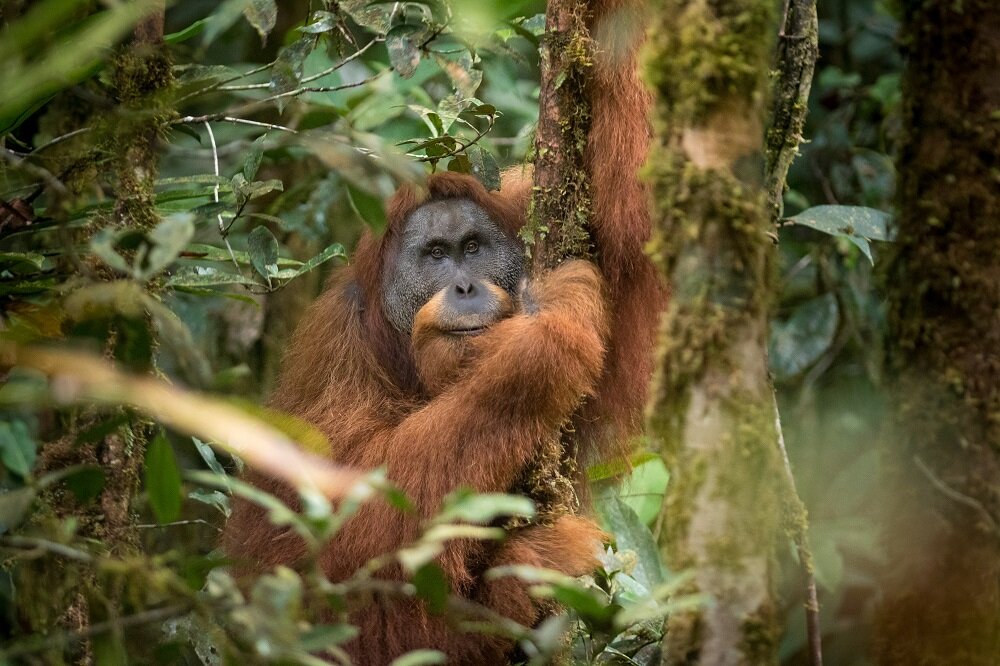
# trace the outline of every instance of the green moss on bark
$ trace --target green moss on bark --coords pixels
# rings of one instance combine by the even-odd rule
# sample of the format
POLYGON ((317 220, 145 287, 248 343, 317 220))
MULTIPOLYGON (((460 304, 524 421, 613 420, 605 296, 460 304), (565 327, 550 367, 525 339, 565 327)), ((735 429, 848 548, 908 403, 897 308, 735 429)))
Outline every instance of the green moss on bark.
POLYGON ((904 138, 898 162, 899 204, 896 250, 888 275, 890 363, 897 428, 886 437, 885 457, 891 480, 890 512, 884 535, 892 568, 884 573, 884 601, 878 613, 878 659, 885 664, 961 663, 990 664, 1000 663, 1000 539, 1000 344, 1000 272, 996 269, 1000 248, 1000 90, 995 83, 1000 61, 1000 5, 990 0, 926 0, 903 3, 907 67, 904 78, 904 138))
POLYGON ((645 73, 657 96, 653 123, 658 135, 645 174, 652 187, 660 264, 673 289, 664 325, 648 423, 651 433, 658 438, 671 473, 661 545, 673 569, 691 569, 696 574, 691 590, 715 596, 715 606, 669 617, 664 648, 668 663, 732 663, 768 663, 775 659, 778 637, 773 579, 775 549, 782 519, 785 482, 766 367, 766 322, 773 279, 770 258, 773 252, 763 189, 762 118, 775 15, 773 3, 762 0, 665 0, 650 34, 645 73))

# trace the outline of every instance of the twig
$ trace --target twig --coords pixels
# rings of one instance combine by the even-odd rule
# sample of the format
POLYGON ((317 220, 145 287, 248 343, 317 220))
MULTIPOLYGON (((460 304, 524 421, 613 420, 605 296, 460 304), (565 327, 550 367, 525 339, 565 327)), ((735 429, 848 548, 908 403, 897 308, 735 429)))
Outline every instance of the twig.
POLYGON ((934 474, 932 470, 926 465, 918 455, 914 455, 914 460, 915 464, 928 479, 936 489, 949 498, 975 510, 980 514, 994 532, 998 532, 998 525, 997 521, 990 513, 983 504, 974 498, 960 492, 948 485, 934 474))
MULTIPOLYGON (((217 213, 217 218, 220 234, 225 243, 231 258, 238 271, 242 270, 241 269, 230 242, 228 238, 228 234, 221 213, 217 213)), ((210 122, 204 121, 210 141, 213 156, 214 174, 218 179, 220 173, 218 155, 216 143, 210 122)), ((215 203, 219 203, 219 186, 217 182, 213 189, 213 197, 215 203)))
MULTIPOLYGON (((324 77, 338 70, 350 62, 358 58, 362 55, 373 45, 384 41, 383 37, 377 37, 366 44, 366 45, 338 63, 316 74, 301 79, 300 83, 307 83, 324 77)), ((237 91, 257 89, 265 89, 270 87, 270 82, 263 83, 249 84, 234 86, 223 85, 217 88, 218 91, 237 91)))
POLYGON ((449 152, 442 155, 434 156, 420 156, 409 153, 406 155, 413 158, 419 162, 426 162, 437 161, 454 156, 463 152, 477 143, 487 134, 491 131, 496 121, 491 117, 488 122, 488 126, 482 131, 477 130, 477 135, 470 141, 466 143, 459 142, 459 146, 449 152))
POLYGON ((129 616, 92 624, 84 629, 74 632, 53 633, 38 637, 33 641, 13 646, 0 651, 0 658, 8 659, 78 642, 117 629, 158 622, 184 615, 192 610, 192 605, 174 605, 142 612, 129 616))
POLYGON ((294 134, 298 134, 298 130, 285 126, 229 116, 221 113, 198 116, 187 116, 171 121, 169 125, 205 123, 206 125, 210 122, 219 121, 223 121, 275 130, 283 131, 294 134))
POLYGON ((388 73, 394 71, 394 67, 390 67, 377 73, 370 77, 359 81, 333 86, 305 86, 289 91, 270 96, 254 102, 254 104, 264 103, 309 92, 315 93, 332 92, 363 86, 374 81, 388 73))
POLYGON ((765 189, 768 207, 773 220, 781 219, 783 210, 783 193, 788 170, 797 155, 808 109, 808 101, 815 65, 818 55, 818 25, 815 0, 786 0, 776 55, 777 80, 774 87, 771 123, 766 136, 766 153, 767 157, 765 189))
MULTIPOLYGON (((806 585, 806 597, 805 608, 808 642, 811 666, 823 666, 822 645, 822 633, 820 623, 818 595, 814 571, 813 558, 806 525, 803 521, 796 520, 790 527, 793 534, 793 540, 802 567, 806 585)), ((771 388, 778 446, 781 453, 789 491, 792 500, 798 510, 794 513, 798 516, 804 515, 805 509, 797 490, 794 476, 785 444, 775 391, 771 388)))
POLYGON ((94 559, 89 553, 55 542, 39 538, 12 535, 0 538, 0 547, 23 550, 46 552, 77 561, 84 562, 90 562, 94 559))

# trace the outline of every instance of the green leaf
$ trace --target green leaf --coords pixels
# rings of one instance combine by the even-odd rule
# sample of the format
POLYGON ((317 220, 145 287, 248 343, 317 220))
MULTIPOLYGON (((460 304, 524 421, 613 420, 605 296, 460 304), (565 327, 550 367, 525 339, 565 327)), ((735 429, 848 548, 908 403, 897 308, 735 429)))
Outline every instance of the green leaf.
POLYGON ((513 516, 533 517, 535 513, 534 503, 529 499, 522 496, 493 493, 478 494, 467 491, 458 491, 445 499, 443 511, 434 520, 439 523, 461 521, 483 524, 487 524, 500 517, 513 516))
POLYGON ((64 482, 79 503, 84 504, 93 500, 101 493, 105 484, 105 473, 101 468, 90 466, 85 466, 65 477, 64 482))
POLYGON ((277 7, 274 0, 249 0, 243 9, 243 13, 246 18, 259 34, 262 44, 266 44, 268 36, 275 26, 277 18, 277 7))
POLYGON ((472 163, 468 155, 460 154, 449 160, 447 170, 450 171, 469 174, 472 173, 472 163))
POLYGON ((252 182, 257 173, 263 157, 264 143, 267 135, 265 134, 259 137, 253 142, 247 155, 244 160, 243 175, 248 182, 252 182))
POLYGON ((182 270, 170 277, 166 282, 166 286, 174 288, 215 286, 236 284, 247 285, 257 285, 255 281, 241 274, 232 272, 222 271, 212 267, 199 266, 194 268, 182 270))
POLYGON ((346 184, 349 203, 353 209, 365 223, 375 231, 381 231, 386 227, 387 221, 383 204, 380 198, 350 184, 346 184))
POLYGON ((35 441, 31 436, 27 425, 24 421, 17 419, 6 422, 0 422, 0 461, 5 465, 7 469, 23 477, 29 476, 35 465, 37 454, 35 441))
POLYGON ((769 366, 776 379, 783 381, 795 377, 818 361, 834 342, 839 323, 839 309, 836 298, 833 293, 827 293, 797 306, 787 320, 773 322, 769 335, 768 358, 769 366))
POLYGON ((165 35, 163 39, 165 43, 172 44, 181 43, 201 33, 205 29, 210 19, 207 17, 198 20, 187 27, 179 31, 165 35))
POLYGON ((438 664, 445 664, 447 660, 446 654, 437 650, 423 649, 412 651, 392 661, 389 666, 422 666, 438 664))
POLYGON ((198 438, 192 436, 192 440, 197 450, 204 461, 209 468, 216 473, 222 476, 226 476, 226 472, 222 466, 218 461, 213 448, 198 438))
POLYGON ((622 485, 620 493, 621 499, 633 509, 644 524, 651 525, 657 518, 662 508, 663 499, 669 479, 669 473, 662 459, 657 456, 640 465, 637 465, 622 485))
POLYGON ((239 18, 248 0, 224 0, 212 15, 207 18, 207 22, 202 43, 202 47, 207 47, 219 36, 235 24, 239 18))
POLYGON ((806 226, 831 235, 845 238, 860 248, 870 262, 874 263, 870 247, 869 240, 892 241, 891 216, 887 213, 872 208, 856 206, 822 205, 810 208, 786 220, 787 223, 806 226))
POLYGON ((6 265, 27 264, 32 266, 36 269, 40 269, 45 259, 43 255, 31 252, 24 252, 4 251, 0 253, 0 264, 6 265))
POLYGON ((248 235, 248 252, 251 263, 257 272, 266 279, 270 286, 271 277, 278 273, 278 243, 270 229, 265 226, 258 226, 248 235))
POLYGON ((359 632, 358 628, 350 625, 342 624, 338 625, 326 625, 314 626, 300 636, 298 645, 303 651, 311 653, 320 652, 332 646, 340 645, 355 638, 359 632))
POLYGON ((335 258, 346 258, 346 253, 344 248, 340 243, 336 243, 329 246, 296 269, 293 277, 298 277, 310 271, 329 260, 335 258))
POLYGON ((150 443, 146 453, 145 470, 145 483, 150 505, 157 520, 161 524, 172 522, 179 516, 182 502, 181 481, 180 472, 171 446, 162 432, 150 443))
POLYGON ((115 250, 116 235, 115 231, 110 227, 106 227, 97 232, 91 240, 90 245, 91 252, 98 257, 111 268, 127 275, 132 275, 132 268, 122 255, 115 250))
POLYGON ((614 488, 607 488, 600 495, 595 507, 603 525, 614 537, 619 551, 630 550, 636 553, 637 562, 632 574, 637 581, 649 590, 662 584, 666 578, 655 541, 648 527, 643 523, 632 509, 616 495, 614 488))
POLYGON ((412 582, 416 589, 417 596, 424 599, 431 613, 440 614, 445 610, 450 592, 449 583, 441 567, 435 563, 430 562, 417 569, 412 578, 412 582))
POLYGON ((147 279, 159 273, 173 262, 185 248, 194 234, 194 227, 191 215, 176 215, 167 218, 155 227, 149 234, 149 239, 154 243, 146 256, 145 266, 137 277, 147 279))
POLYGON ((20 525, 31 506, 36 494, 36 490, 28 485, 24 487, 0 492, 0 535, 20 525))
POLYGON ((500 169, 493 155, 487 150, 478 145, 474 145, 468 152, 472 168, 471 172, 484 186, 488 191, 495 191, 500 189, 501 181, 500 169))
POLYGON ((390 30, 386 37, 386 46, 391 64, 400 77, 405 79, 412 76, 420 62, 420 52, 413 38, 417 32, 423 32, 416 26, 401 23, 390 30))
POLYGON ((310 23, 304 26, 297 28, 298 31, 310 34, 317 34, 329 32, 337 27, 338 19, 336 15, 327 11, 316 11, 311 14, 310 23))
MULTIPOLYGON (((274 65, 271 70, 270 90, 274 94, 281 94, 295 90, 298 86, 303 74, 304 63, 306 58, 312 50, 316 41, 315 36, 307 35, 280 50, 274 65)), ((279 112, 283 110, 286 98, 281 98, 277 100, 279 112)))

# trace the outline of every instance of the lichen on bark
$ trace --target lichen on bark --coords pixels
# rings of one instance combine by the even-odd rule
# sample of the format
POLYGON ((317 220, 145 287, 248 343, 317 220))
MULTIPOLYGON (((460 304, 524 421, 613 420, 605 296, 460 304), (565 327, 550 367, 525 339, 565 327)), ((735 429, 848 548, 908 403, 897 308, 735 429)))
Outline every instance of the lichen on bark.
POLYGON ((778 633, 773 575, 775 551, 780 532, 785 484, 766 363, 767 316, 772 282, 770 226, 763 188, 763 118, 775 15, 773 3, 763 0, 666 0, 658 5, 646 52, 646 76, 657 96, 653 119, 656 137, 645 174, 652 187, 660 265, 673 289, 665 319, 647 424, 672 472, 666 505, 668 528, 661 535, 661 547, 672 569, 691 569, 695 575, 689 589, 714 596, 714 605, 669 616, 663 648, 664 663, 735 664, 767 663, 776 660, 778 633))

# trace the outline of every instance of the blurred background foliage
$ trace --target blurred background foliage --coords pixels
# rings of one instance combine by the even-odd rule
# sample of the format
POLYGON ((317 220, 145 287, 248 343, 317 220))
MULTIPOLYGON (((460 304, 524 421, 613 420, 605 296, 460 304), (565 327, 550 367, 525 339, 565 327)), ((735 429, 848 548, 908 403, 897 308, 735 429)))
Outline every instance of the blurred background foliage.
MULTIPOLYGON (((154 405, 124 375, 89 383, 85 369, 51 378, 21 350, 47 344, 115 359, 120 369, 152 375, 223 402, 241 418, 264 420, 277 434, 309 441, 308 428, 261 409, 291 331, 332 267, 346 261, 362 229, 385 224, 381 202, 401 183, 436 169, 464 170, 495 188, 501 168, 529 160, 538 100, 538 46, 544 1, 459 0, 394 3, 239 0, 193 0, 168 6, 164 30, 168 66, 144 70, 150 90, 130 91, 128 55, 144 47, 120 46, 154 3, 104 4, 82 1, 4 2, 0 47, 0 306, 6 355, 17 361, 0 388, 0 637, 0 660, 51 663, 87 656, 101 663, 221 663, 220 654, 302 664, 351 637, 350 626, 303 624, 309 605, 340 593, 316 577, 277 570, 245 597, 226 575, 215 542, 232 493, 247 494, 319 544, 351 510, 307 495, 299 516, 231 478, 240 460, 203 443, 213 436, 178 417, 148 416, 154 405), (138 456, 137 466, 107 466, 107 455, 138 456), (155 145, 146 162, 130 146, 155 145), (130 191, 142 201, 135 211, 126 206, 130 191)), ((779 293, 774 310, 770 356, 792 466, 809 512, 828 663, 867 664, 870 619, 876 595, 878 459, 872 443, 884 412, 879 382, 884 321, 877 276, 885 233, 824 233, 823 205, 856 205, 891 212, 894 193, 893 148, 899 129, 898 23, 884 2, 873 0, 829 0, 819 3, 821 48, 802 153, 790 170, 785 215, 804 215, 780 229, 779 293)), ((600 572, 582 583, 520 572, 575 612, 578 663, 656 663, 661 617, 675 606, 705 600, 671 597, 685 574, 666 571, 655 548, 668 472, 640 443, 633 470, 619 487, 612 469, 590 469, 599 517, 616 540, 600 572)), ((782 662, 806 663, 801 576, 789 544, 781 593, 787 613, 782 662)), ((509 499, 455 497, 439 528, 460 519, 486 525, 499 516, 531 512, 509 499)), ((447 594, 431 561, 444 529, 405 553, 418 594, 431 602, 447 594)), ((523 635, 525 659, 545 664, 569 619, 559 618, 523 635)), ((416 655, 411 663, 436 663, 436 655, 416 655)))

